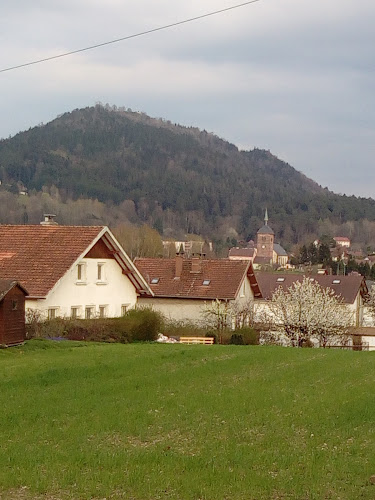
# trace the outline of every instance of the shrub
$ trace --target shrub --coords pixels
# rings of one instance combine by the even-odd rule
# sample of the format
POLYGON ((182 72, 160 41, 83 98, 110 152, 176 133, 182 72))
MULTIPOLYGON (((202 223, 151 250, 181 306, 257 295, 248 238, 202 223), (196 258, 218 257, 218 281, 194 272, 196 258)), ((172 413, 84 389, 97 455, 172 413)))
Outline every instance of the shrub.
POLYGON ((26 324, 27 334, 27 338, 55 338, 62 337, 72 340, 80 340, 104 342, 116 342, 125 343, 133 341, 143 341, 156 340, 158 332, 160 331, 162 324, 162 318, 160 314, 155 312, 150 309, 136 309, 128 312, 125 316, 116 318, 77 319, 63 318, 58 318, 51 320, 45 320, 40 317, 32 317, 30 322, 26 324))
POLYGON ((248 327, 244 327, 234 331, 231 336, 230 341, 231 344, 244 345, 258 345, 260 336, 259 332, 252 328, 248 327))
POLYGON ((231 336, 230 340, 230 344, 238 345, 242 345, 244 344, 244 340, 242 334, 238 333, 233 333, 231 336))

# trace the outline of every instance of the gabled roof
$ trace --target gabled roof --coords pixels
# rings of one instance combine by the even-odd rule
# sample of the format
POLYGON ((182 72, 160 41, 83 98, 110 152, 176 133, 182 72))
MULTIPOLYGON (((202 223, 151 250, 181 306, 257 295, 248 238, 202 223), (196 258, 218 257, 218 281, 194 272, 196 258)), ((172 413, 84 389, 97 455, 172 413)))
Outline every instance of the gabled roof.
POLYGON ((238 247, 233 247, 229 249, 228 257, 238 257, 249 258, 249 259, 253 257, 255 252, 255 248, 253 247, 240 248, 238 247))
MULTIPOLYGON (((332 288, 337 296, 341 296, 344 302, 348 304, 353 304, 359 292, 364 296, 367 294, 367 288, 365 280, 363 276, 359 275, 337 276, 316 274, 308 277, 318 282, 321 287, 326 288, 332 288)), ((294 282, 303 280, 305 275, 258 272, 255 276, 261 292, 261 298, 266 299, 270 299, 274 291, 281 287, 285 290, 292 286, 294 282)))
POLYGON ((150 293, 149 287, 110 231, 106 226, 71 226, 49 225, 0 225, 0 274, 3 278, 16 279, 28 290, 30 298, 42 298, 46 296, 69 269, 77 262, 85 256, 98 241, 102 240, 108 250, 114 257, 139 293, 150 293))
POLYGON ((9 291, 13 289, 16 285, 17 286, 23 291, 26 296, 28 293, 16 280, 6 279, 1 279, 0 277, 0 302, 2 301, 9 291))
POLYGON ((240 290, 245 277, 248 276, 253 289, 257 287, 251 263, 249 260, 231 260, 227 259, 199 260, 200 271, 196 272, 192 271, 192 263, 194 259, 183 259, 180 278, 176 277, 176 259, 138 258, 133 262, 150 285, 155 297, 183 298, 232 300, 236 298, 240 290))

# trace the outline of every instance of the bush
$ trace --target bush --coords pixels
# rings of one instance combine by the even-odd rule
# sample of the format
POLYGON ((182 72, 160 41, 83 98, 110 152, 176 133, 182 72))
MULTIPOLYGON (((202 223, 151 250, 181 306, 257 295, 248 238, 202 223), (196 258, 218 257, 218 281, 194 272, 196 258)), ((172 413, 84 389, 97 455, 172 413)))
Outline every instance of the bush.
POLYGON ((248 327, 244 327, 233 332, 230 341, 231 344, 244 345, 258 345, 259 343, 260 336, 259 332, 252 328, 248 327))
POLYGON ((233 333, 231 336, 230 340, 230 344, 238 345, 242 345, 244 344, 244 340, 242 334, 238 333, 233 333))
POLYGON ((155 312, 150 309, 135 309, 129 311, 125 316, 116 318, 79 319, 61 318, 49 320, 33 317, 31 321, 26 324, 27 338, 57 338, 62 337, 72 340, 80 340, 104 342, 116 342, 125 343, 135 341, 145 341, 156 340, 158 332, 160 331, 162 324, 162 318, 160 314, 155 312))

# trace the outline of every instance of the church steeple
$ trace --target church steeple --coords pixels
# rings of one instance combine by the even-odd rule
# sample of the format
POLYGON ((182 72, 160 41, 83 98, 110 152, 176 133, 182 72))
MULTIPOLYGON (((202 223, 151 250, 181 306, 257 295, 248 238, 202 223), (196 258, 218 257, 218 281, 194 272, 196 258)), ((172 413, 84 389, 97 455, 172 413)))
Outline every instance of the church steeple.
POLYGON ((265 215, 264 220, 266 226, 268 226, 268 219, 269 221, 268 215, 268 211, 266 207, 265 211, 265 215))

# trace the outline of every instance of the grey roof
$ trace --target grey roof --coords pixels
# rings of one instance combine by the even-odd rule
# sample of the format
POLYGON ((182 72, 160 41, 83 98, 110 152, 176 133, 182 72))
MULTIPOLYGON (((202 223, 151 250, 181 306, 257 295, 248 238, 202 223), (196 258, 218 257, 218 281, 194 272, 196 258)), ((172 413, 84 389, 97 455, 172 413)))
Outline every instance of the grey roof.
POLYGON ((275 251, 278 256, 286 256, 288 255, 284 248, 279 244, 275 243, 273 246, 273 250, 275 251))
POLYGON ((257 234, 270 234, 274 235, 274 233, 272 229, 268 225, 264 225, 258 230, 257 234))

